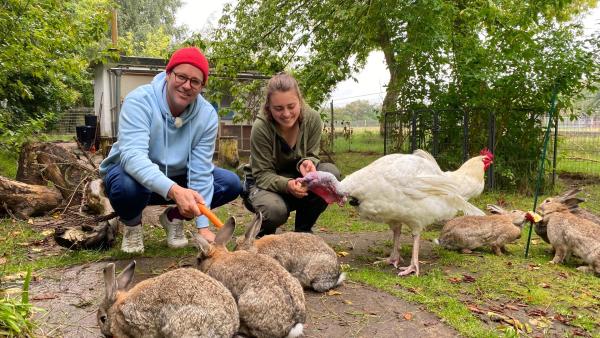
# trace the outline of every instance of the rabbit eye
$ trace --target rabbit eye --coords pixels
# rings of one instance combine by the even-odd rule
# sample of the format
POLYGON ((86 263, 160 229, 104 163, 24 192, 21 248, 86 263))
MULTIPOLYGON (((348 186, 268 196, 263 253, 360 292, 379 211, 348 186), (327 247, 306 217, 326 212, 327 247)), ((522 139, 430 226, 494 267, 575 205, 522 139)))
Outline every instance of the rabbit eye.
POLYGON ((107 316, 105 315, 101 315, 100 317, 100 321, 103 323, 105 323, 107 319, 107 316))

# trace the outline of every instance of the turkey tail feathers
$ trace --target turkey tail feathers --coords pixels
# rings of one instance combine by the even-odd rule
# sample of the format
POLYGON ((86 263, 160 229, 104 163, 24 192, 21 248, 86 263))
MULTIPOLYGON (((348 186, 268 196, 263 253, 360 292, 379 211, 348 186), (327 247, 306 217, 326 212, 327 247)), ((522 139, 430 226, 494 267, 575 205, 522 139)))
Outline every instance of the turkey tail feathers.
POLYGON ((485 216, 485 213, 481 210, 470 203, 466 201, 465 202, 465 206, 462 210, 465 216, 485 216))

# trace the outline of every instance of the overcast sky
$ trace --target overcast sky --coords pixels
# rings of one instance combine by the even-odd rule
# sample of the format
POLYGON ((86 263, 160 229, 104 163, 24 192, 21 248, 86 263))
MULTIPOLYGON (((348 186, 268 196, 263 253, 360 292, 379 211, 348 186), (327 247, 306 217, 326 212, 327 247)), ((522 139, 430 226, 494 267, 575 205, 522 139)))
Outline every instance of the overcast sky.
MULTIPOLYGON (((344 105, 355 100, 366 99, 372 102, 382 103, 385 92, 384 84, 385 86, 390 78, 384 60, 382 52, 377 51, 370 54, 368 61, 364 69, 359 73, 354 76, 357 82, 351 79, 342 82, 338 84, 331 97, 336 105, 344 105)), ((225 3, 231 3, 231 0, 184 0, 181 8, 176 15, 178 24, 185 24, 193 31, 201 31, 211 26, 216 26, 218 20, 220 16, 225 3)), ((594 9, 591 15, 584 19, 585 33, 588 35, 595 31, 600 30, 600 7, 594 9)))

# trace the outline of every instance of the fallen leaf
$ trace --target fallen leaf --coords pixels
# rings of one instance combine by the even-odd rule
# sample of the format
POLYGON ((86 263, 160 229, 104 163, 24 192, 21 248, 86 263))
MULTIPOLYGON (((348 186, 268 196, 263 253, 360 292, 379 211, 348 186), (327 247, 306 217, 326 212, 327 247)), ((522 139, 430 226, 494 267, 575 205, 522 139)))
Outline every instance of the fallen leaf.
POLYGON ((463 278, 462 281, 466 283, 472 283, 476 281, 476 279, 472 276, 463 274, 463 278))
POLYGON ((57 298, 58 297, 54 294, 48 293, 50 294, 44 294, 36 295, 30 298, 32 300, 49 300, 57 298))
POLYGON ((510 310, 517 311, 520 309, 515 306, 510 304, 505 304, 504 307, 510 310))
POLYGON ((48 229, 43 231, 40 233, 44 236, 54 235, 52 234, 54 234, 54 230, 50 229, 48 229))
POLYGON ((531 239, 531 244, 536 245, 540 243, 541 242, 537 239, 533 239, 532 241, 531 239))
POLYGON ((33 219, 29 218, 31 219, 28 219, 27 223, 33 225, 34 223, 33 219))
POLYGON ((570 276, 566 273, 564 272, 559 272, 558 275, 563 278, 566 279, 570 276))
POLYGON ((564 316, 558 313, 554 315, 554 319, 564 324, 569 325, 570 319, 566 316, 564 316))
POLYGON ((572 330, 572 334, 575 336, 589 337, 590 335, 586 332, 579 328, 576 328, 572 330))
POLYGON ((450 283, 456 284, 462 282, 462 278, 458 277, 451 277, 448 279, 450 283))
POLYGON ((344 300, 344 303, 348 305, 352 305, 353 304, 352 301, 348 300, 344 300))
POLYGON ((534 309, 527 312, 527 315, 535 317, 543 317, 547 315, 547 312, 541 309, 534 309))
POLYGON ((539 286, 543 288, 551 288, 551 286, 549 284, 545 283, 541 283, 537 286, 539 286))
POLYGON ((487 315, 491 320, 496 322, 503 321, 509 317, 507 317, 501 314, 489 311, 488 310, 487 315))
POLYGON ((35 253, 38 253, 44 251, 42 250, 44 249, 40 248, 33 247, 32 249, 31 247, 31 251, 35 253))
POLYGON ((337 252, 337 255, 340 257, 345 257, 349 255, 349 253, 344 251, 341 251, 337 252))
POLYGON ((485 314, 485 311, 482 310, 475 305, 474 304, 471 304, 467 305, 467 307, 470 311, 479 314, 485 314))
POLYGON ((403 318, 408 321, 413 319, 413 314, 411 312, 407 312, 403 314, 403 318))
POLYGON ((540 269, 540 265, 534 264, 528 264, 528 270, 538 270, 540 269))
POLYGON ((422 289, 420 288, 410 287, 406 289, 408 290, 408 291, 412 293, 419 294, 420 294, 420 293, 422 289))
POLYGON ((338 291, 334 290, 329 290, 327 293, 327 295, 332 296, 338 295, 342 295, 342 293, 338 291))
POLYGON ((5 264, 7 261, 7 259, 3 257, 0 257, 0 264, 5 264))

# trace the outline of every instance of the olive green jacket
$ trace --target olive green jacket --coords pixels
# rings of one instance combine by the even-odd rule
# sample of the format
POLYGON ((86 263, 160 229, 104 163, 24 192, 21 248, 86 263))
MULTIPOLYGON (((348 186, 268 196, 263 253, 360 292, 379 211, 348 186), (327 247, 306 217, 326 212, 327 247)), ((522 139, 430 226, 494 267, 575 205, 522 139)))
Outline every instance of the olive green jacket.
POLYGON ((317 166, 319 162, 319 151, 322 128, 322 122, 318 113, 305 106, 303 113, 303 120, 299 126, 299 134, 295 146, 290 149, 286 142, 278 131, 274 122, 270 121, 264 116, 260 115, 253 124, 251 132, 251 148, 249 164, 245 166, 244 171, 247 179, 253 180, 257 187, 262 189, 280 193, 287 193, 287 182, 291 179, 300 177, 299 166, 304 160, 309 159, 317 166))

